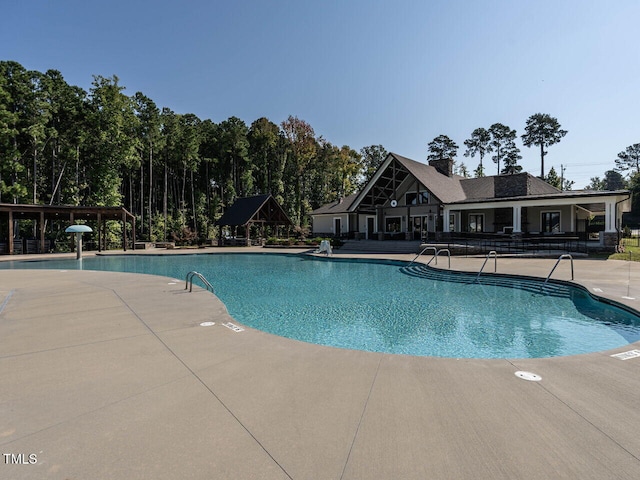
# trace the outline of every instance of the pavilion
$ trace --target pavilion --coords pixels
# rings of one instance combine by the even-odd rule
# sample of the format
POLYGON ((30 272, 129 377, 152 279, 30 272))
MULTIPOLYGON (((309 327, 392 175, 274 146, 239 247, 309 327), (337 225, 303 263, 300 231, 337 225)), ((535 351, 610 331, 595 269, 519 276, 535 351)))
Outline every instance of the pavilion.
POLYGON ((222 227, 233 227, 234 231, 234 238, 238 227, 244 227, 246 237, 240 240, 244 244, 251 245, 250 230, 253 225, 258 225, 260 228, 260 236, 264 238, 264 229, 266 225, 277 226, 285 226, 290 228, 293 224, 283 209, 275 199, 269 194, 255 196, 239 198, 228 208, 222 216, 215 224, 220 227, 220 240, 219 245, 223 245, 222 227))
MULTIPOLYGON (((36 251, 30 252, 28 248, 26 253, 47 252, 46 246, 45 227, 47 221, 60 221, 71 224, 81 221, 97 221, 98 251, 106 248, 106 228, 105 221, 110 220, 121 221, 123 226, 122 233, 122 246, 125 251, 129 242, 127 231, 127 222, 131 222, 131 245, 135 243, 136 231, 136 225, 135 216, 122 207, 98 206, 39 205, 35 204, 16 204, 0 203, 0 222, 8 222, 8 240, 5 254, 21 253, 22 248, 16 248, 14 236, 14 222, 20 220, 36 220, 38 234, 36 251)), ((74 247, 72 242, 72 252, 74 247)))

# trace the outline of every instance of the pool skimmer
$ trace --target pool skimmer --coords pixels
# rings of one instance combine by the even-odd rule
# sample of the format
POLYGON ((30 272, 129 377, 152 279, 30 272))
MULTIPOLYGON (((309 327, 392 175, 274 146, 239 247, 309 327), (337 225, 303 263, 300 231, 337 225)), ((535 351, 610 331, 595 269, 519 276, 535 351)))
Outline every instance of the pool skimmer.
POLYGON ((518 371, 514 374, 519 378, 529 381, 541 381, 542 379, 540 376, 534 373, 525 371, 518 371))

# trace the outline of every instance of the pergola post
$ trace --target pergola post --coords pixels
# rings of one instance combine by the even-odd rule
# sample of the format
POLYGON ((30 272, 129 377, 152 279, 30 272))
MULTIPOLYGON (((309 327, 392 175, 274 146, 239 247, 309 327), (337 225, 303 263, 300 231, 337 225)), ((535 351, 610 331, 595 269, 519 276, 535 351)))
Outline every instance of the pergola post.
MULTIPOLYGON (((69 217, 69 222, 70 224, 74 224, 74 213, 72 212, 70 212, 69 217)), ((72 253, 75 251, 75 243, 72 239, 71 245, 71 249, 70 249, 72 253)))
POLYGON ((9 236, 8 243, 9 254, 14 254, 14 243, 13 238, 14 234, 13 219, 13 212, 9 210, 8 214, 9 222, 8 228, 9 232, 9 236))
POLYGON ((107 245, 106 240, 107 242, 106 229, 106 222, 103 218, 102 220, 102 224, 101 233, 99 231, 99 235, 102 235, 102 239, 103 249, 106 250, 107 250, 107 245))
POLYGON ((123 234, 123 250, 126 251, 127 249, 127 243, 126 218, 126 214, 123 210, 122 214, 123 234))
POLYGON ((136 220, 135 216, 132 216, 132 249, 135 250, 136 234, 136 220))
POLYGON ((43 209, 40 213, 40 253, 44 253, 45 247, 45 224, 44 211, 43 209))
POLYGON ((102 228, 102 217, 101 213, 97 213, 97 226, 98 246, 98 252, 101 252, 102 248, 102 237, 101 239, 103 229, 102 228))

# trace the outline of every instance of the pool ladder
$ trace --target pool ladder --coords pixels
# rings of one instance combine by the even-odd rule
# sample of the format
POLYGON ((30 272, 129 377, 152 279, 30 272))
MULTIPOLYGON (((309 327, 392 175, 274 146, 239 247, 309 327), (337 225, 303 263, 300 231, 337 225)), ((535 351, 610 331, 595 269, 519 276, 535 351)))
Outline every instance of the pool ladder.
POLYGON ((494 259, 494 273, 497 272, 497 252, 495 251, 490 251, 486 256, 485 260, 477 275, 476 280, 477 282, 479 279, 481 274, 489 259, 489 258, 493 257, 494 259))
POLYGON ((185 291, 188 287, 190 293, 192 292, 193 282, 194 277, 200 279, 205 286, 205 288, 213 293, 214 291, 213 287, 207 279, 200 273, 196 271, 190 271, 186 276, 185 287, 185 291))
POLYGON ((570 259, 571 269, 571 279, 573 282, 574 278, 574 267, 573 258, 571 254, 562 254, 557 260, 554 266, 551 270, 544 282, 540 290, 544 289, 550 278, 553 273, 563 259, 570 259))
POLYGON ((427 262, 427 266, 435 259, 436 266, 438 261, 438 256, 442 253, 446 253, 448 257, 448 268, 451 269, 451 254, 449 249, 439 249, 439 250, 432 246, 427 246, 419 253, 412 260, 407 267, 409 267, 413 265, 419 256, 421 256, 425 251, 429 250, 433 250, 433 257, 427 262))

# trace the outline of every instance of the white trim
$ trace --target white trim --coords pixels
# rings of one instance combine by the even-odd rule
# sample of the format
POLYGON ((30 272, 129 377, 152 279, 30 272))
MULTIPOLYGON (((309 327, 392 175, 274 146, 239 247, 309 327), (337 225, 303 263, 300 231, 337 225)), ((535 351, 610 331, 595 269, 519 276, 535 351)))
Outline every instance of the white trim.
POLYGON ((588 195, 580 196, 547 198, 527 199, 522 198, 514 200, 465 203, 452 203, 447 205, 448 209, 459 210, 490 209, 513 207, 513 206, 528 207, 555 207, 584 204, 595 204, 612 202, 614 203, 619 200, 627 200, 629 195, 623 194, 621 195, 612 196, 596 195, 592 196, 588 195))

